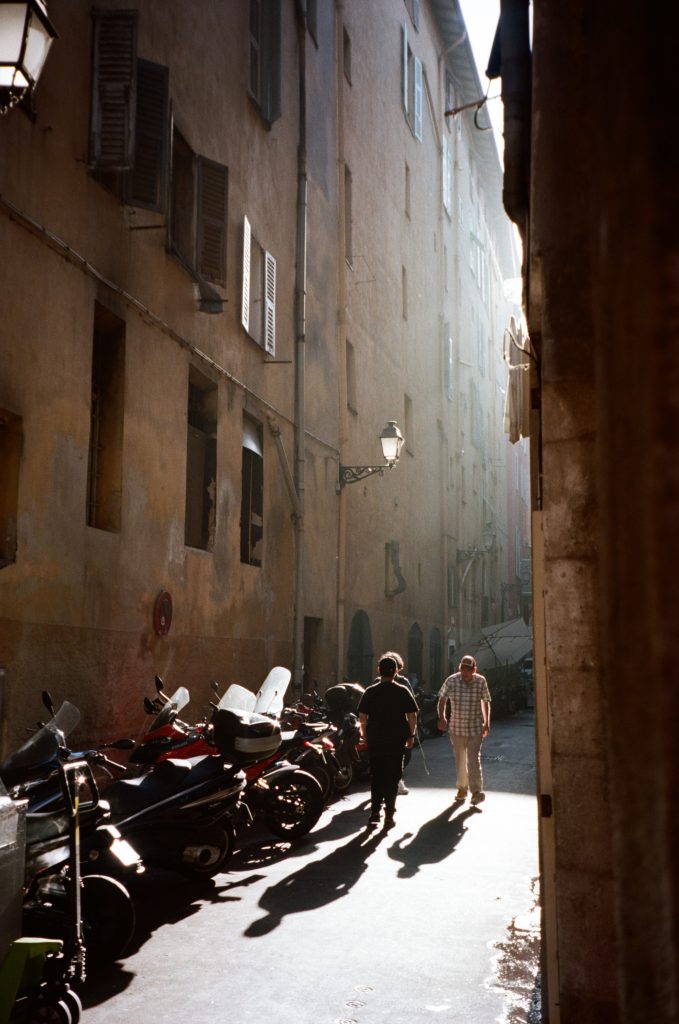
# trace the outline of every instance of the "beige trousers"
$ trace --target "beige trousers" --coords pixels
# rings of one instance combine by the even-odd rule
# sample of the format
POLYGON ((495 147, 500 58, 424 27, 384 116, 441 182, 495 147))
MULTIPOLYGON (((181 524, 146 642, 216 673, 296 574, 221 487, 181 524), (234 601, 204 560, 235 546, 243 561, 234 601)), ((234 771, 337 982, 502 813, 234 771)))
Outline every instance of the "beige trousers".
POLYGON ((449 737, 453 750, 455 760, 457 785, 458 789, 471 789, 472 793, 483 791, 483 778, 481 766, 481 752, 482 734, 466 736, 449 733, 449 737))

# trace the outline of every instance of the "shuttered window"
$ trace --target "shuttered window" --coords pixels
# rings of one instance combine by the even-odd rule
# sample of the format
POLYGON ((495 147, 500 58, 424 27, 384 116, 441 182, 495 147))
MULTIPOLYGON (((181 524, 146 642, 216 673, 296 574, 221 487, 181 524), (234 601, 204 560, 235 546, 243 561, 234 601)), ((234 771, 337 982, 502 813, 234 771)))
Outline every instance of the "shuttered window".
POLYGON ((135 129, 134 165, 127 179, 126 200, 129 204, 162 212, 166 209, 167 195, 168 143, 170 121, 169 110, 169 71, 167 67, 144 60, 139 60, 137 66, 137 95, 135 129))
POLYGON ((249 0, 249 92, 265 121, 270 125, 281 115, 281 0, 249 0))
POLYGON ((271 355, 275 355, 276 311, 276 261, 273 255, 264 249, 253 234, 249 220, 245 216, 243 231, 242 266, 241 323, 251 338, 271 355))
POLYGON ((201 157, 197 162, 198 180, 197 217, 198 221, 197 241, 198 269, 203 279, 220 284, 226 284, 226 222, 228 187, 228 171, 226 167, 201 157))
POLYGON ((414 54, 409 42, 407 25, 403 22, 401 27, 402 49, 402 99, 405 116, 415 137, 421 142, 423 135, 423 64, 414 54))
POLYGON ((123 171, 131 168, 134 156, 134 141, 136 102, 137 56, 137 27, 138 19, 136 11, 93 11, 93 72, 89 156, 90 167, 100 171, 123 171))

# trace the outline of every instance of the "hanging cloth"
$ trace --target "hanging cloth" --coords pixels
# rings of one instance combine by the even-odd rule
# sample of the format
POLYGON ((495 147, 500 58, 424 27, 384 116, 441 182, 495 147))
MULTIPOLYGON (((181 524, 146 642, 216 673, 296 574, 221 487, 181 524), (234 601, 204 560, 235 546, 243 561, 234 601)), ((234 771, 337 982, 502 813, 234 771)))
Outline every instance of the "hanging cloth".
POLYGON ((503 358, 508 368, 508 375, 503 427, 511 443, 516 443, 521 437, 530 437, 530 339, 512 314, 504 334, 503 343, 503 358))

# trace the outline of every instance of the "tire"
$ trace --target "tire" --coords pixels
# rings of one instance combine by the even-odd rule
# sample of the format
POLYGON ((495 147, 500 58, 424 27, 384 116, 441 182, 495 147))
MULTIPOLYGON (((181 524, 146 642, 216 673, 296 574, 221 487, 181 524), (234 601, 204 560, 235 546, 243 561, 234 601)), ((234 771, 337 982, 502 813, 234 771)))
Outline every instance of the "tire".
POLYGON ((63 994, 62 1000, 68 1007, 71 1014, 72 1024, 78 1024, 82 1015, 82 1005, 79 995, 73 990, 69 988, 63 994))
POLYGON ((231 858, 235 849, 235 831, 231 823, 227 822, 200 835, 192 838, 191 842, 187 843, 182 852, 181 872, 191 877, 210 878, 224 870, 225 866, 231 858), (190 851, 196 851, 197 855, 195 859, 191 859, 190 851))
POLYGON ((83 937, 86 949, 88 963, 99 965, 117 960, 121 957, 133 934, 135 923, 135 914, 133 904, 125 887, 117 880, 101 875, 87 875, 82 878, 81 907, 83 937))
POLYGON ((324 803, 329 798, 333 785, 333 779, 328 769, 323 762, 314 756, 305 755, 297 763, 302 770, 313 776, 320 785, 323 795, 324 803))
POLYGON ((350 760, 345 763, 338 761, 336 767, 333 783, 335 791, 341 793, 346 791, 350 786, 353 781, 354 775, 354 770, 352 762, 350 760))
POLYGON ((68 1005, 63 999, 56 1002, 49 1002, 45 1000, 39 999, 29 1013, 25 1020, 27 1024, 76 1024, 68 1005))
POLYGON ((318 821, 324 806, 323 794, 320 786, 315 778, 305 771, 298 770, 273 781, 270 786, 270 794, 264 809, 264 818, 268 828, 277 836, 284 839, 293 839, 307 834, 318 821))

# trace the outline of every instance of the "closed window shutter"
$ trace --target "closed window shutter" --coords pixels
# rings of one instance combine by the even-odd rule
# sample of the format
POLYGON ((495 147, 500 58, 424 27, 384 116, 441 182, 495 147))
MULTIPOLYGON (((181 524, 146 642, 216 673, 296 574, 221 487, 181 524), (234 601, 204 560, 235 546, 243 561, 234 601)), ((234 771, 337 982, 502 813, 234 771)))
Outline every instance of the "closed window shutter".
POLYGON ((450 215, 451 212, 451 156, 450 149, 447 138, 443 137, 442 144, 442 177, 443 203, 446 210, 450 215))
POLYGON ((228 169, 224 166, 199 157, 198 162, 198 267, 200 275, 207 280, 224 285, 226 278, 226 226, 228 183, 228 169))
POLYGON ((262 76, 260 101, 262 114, 270 125, 281 116, 281 50, 282 16, 281 0, 265 0, 262 9, 263 22, 262 27, 262 76))
POLYGON ((415 137, 422 142, 423 120, 423 84, 422 63, 416 56, 414 59, 414 131, 415 137))
POLYGON ((408 32, 406 24, 402 23, 402 100, 405 113, 408 114, 409 99, 408 80, 408 32))
POLYGON ((144 60, 139 60, 137 66, 137 92, 134 167, 128 178, 126 200, 129 204, 163 212, 167 204, 168 148, 170 122, 169 105, 169 71, 167 67, 144 60))
POLYGON ((251 227, 247 217, 244 218, 243 241, 242 276, 242 290, 241 321, 244 328, 249 332, 250 279, 250 267, 251 261, 250 257, 251 247, 251 227))
POLYGON ((133 161, 136 101, 137 43, 137 11, 97 11, 93 13, 94 23, 93 63, 89 161, 92 168, 101 171, 121 171, 130 169, 133 161))
POLYGON ((265 257, 265 349, 270 355, 275 355, 275 304, 276 282, 276 260, 270 253, 266 252, 265 257))

